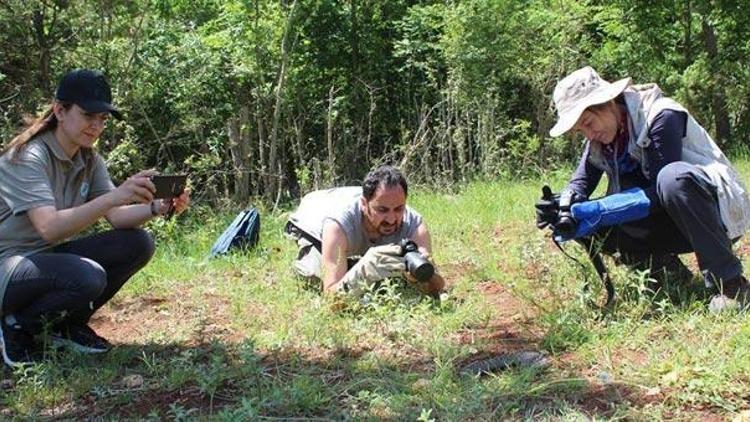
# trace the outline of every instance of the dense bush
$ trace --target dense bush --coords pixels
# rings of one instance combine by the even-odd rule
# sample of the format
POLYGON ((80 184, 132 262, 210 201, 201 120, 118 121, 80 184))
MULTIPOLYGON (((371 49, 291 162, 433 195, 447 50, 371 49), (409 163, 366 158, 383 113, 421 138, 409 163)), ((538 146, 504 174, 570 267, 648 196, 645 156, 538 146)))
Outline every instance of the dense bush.
POLYGON ((750 137, 750 111, 744 99, 750 90, 750 74, 745 66, 750 48, 750 20, 739 1, 618 1, 471 0, 457 1, 287 0, 275 1, 217 0, 182 0, 32 1, 10 0, 0 2, 0 135, 6 143, 20 126, 23 113, 38 112, 50 99, 58 77, 73 67, 102 68, 111 78, 118 103, 128 118, 107 130, 98 147, 109 158, 114 178, 120 179, 142 166, 154 166, 169 171, 189 171, 200 194, 209 199, 263 197, 272 202, 319 186, 357 181, 374 164, 385 161, 402 165, 412 179, 430 184, 535 172, 575 158, 577 146, 566 140, 552 140, 546 135, 555 118, 550 98, 556 80, 572 70, 589 63, 611 80, 631 75, 636 82, 656 82, 695 113, 724 146, 739 147, 750 137))

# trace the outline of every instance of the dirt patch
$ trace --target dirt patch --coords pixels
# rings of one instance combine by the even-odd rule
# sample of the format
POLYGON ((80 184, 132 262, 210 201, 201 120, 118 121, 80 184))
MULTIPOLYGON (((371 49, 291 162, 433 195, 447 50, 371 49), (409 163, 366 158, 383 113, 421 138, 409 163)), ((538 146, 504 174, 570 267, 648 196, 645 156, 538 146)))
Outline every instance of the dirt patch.
POLYGON ((626 361, 637 367, 644 366, 649 363, 649 358, 648 354, 641 350, 629 349, 620 349, 615 351, 614 350, 613 359, 616 361, 621 362, 626 361))
POLYGON ((493 282, 482 282, 477 284, 476 289, 482 293, 486 303, 492 307, 495 315, 493 322, 497 325, 508 325, 522 321, 528 321, 530 317, 524 304, 510 292, 510 290, 501 284, 493 282))
POLYGON ((493 282, 483 282, 476 285, 476 289, 482 293, 485 302, 491 311, 491 317, 484 325, 463 329, 457 333, 459 343, 473 346, 476 350, 461 366, 475 361, 492 357, 504 353, 527 350, 538 350, 541 334, 533 322, 533 316, 521 300, 517 298, 503 285, 493 282))
POLYGON ((668 412, 663 415, 665 420, 692 420, 704 422, 724 422, 730 420, 742 421, 746 419, 731 419, 726 415, 724 415, 710 411, 704 410, 684 409, 684 413, 668 412))
POLYGON ((529 261, 524 265, 523 272, 526 279, 531 280, 544 280, 549 279, 550 275, 550 270, 549 266, 539 261, 529 261))
POLYGON ((190 291, 176 291, 168 297, 152 296, 143 296, 115 301, 95 314, 91 322, 92 327, 101 335, 114 343, 125 343, 142 342, 154 333, 193 329, 187 335, 187 344, 203 344, 212 340, 218 340, 228 343, 238 343, 245 338, 231 328, 230 305, 229 299, 210 292, 204 292, 198 300, 185 301, 185 297, 190 297, 190 291), (192 321, 192 326, 185 324, 192 321))
POLYGON ((700 273, 700 269, 698 265, 697 259, 694 253, 689 253, 687 254, 681 254, 679 257, 685 266, 687 266, 690 271, 694 274, 699 275, 700 273))
POLYGON ((628 405, 640 408, 652 403, 660 403, 663 399, 662 394, 646 394, 639 388, 628 385, 613 383, 607 384, 591 384, 583 391, 578 395, 570 397, 570 401, 576 404, 583 413, 592 416, 605 416, 614 413, 618 404, 627 403, 628 405))
POLYGON ((476 264, 468 261, 461 261, 459 262, 455 262, 443 264, 440 265, 439 270, 445 281, 447 289, 453 286, 459 278, 465 275, 478 270, 476 264))
POLYGON ((109 417, 141 419, 155 413, 164 418, 177 419, 204 417, 217 412, 231 403, 227 398, 219 394, 212 396, 201 392, 197 386, 190 386, 173 391, 148 389, 121 390, 114 392, 124 399, 109 399, 110 404, 102 403, 101 399, 91 394, 81 397, 77 410, 60 416, 65 418, 70 417, 76 418, 97 419, 109 417), (122 402, 117 404, 111 402, 122 402))
MULTIPOLYGON (((475 345, 478 351, 459 365, 461 366, 504 353, 526 350, 540 351, 540 341, 544 334, 535 321, 538 311, 513 294, 506 286, 493 282, 483 282, 476 285, 477 290, 482 293, 485 303, 492 309, 492 317, 484 326, 465 329, 459 333, 459 341, 463 344, 475 345)), ((580 378, 583 384, 578 388, 563 388, 538 397, 525 399, 533 407, 550 405, 555 406, 561 399, 573 405, 583 413, 592 417, 606 417, 614 414, 618 405, 623 404, 639 408, 652 404, 661 403, 671 392, 659 389, 647 389, 617 382, 602 382, 599 369, 582 362, 574 352, 569 352, 549 358, 553 369, 557 374, 552 378, 580 378)), ((622 350, 612 356, 613 360, 631 362, 636 365, 648 361, 648 356, 640 350, 622 350)))

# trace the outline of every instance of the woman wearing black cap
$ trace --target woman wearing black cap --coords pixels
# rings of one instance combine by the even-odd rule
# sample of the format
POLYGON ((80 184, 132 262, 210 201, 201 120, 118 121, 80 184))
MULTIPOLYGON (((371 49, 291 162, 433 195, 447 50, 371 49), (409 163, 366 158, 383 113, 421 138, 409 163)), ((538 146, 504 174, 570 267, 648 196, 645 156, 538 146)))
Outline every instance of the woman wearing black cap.
POLYGON ((68 73, 60 81, 53 104, 43 115, 13 139, 0 157, 0 320, 0 335, 4 362, 11 366, 32 361, 40 351, 37 336, 47 328, 54 342, 88 353, 104 353, 112 346, 88 326, 89 318, 119 290, 126 281, 149 261, 154 251, 153 241, 149 234, 138 227, 154 217, 165 214, 172 206, 177 214, 182 212, 189 206, 189 191, 170 201, 153 200, 155 188, 149 177, 157 173, 152 170, 140 171, 116 188, 111 181, 104 160, 92 147, 103 131, 110 115, 122 117, 112 103, 110 85, 99 71, 79 69, 68 73), (93 235, 70 240, 97 221, 104 216, 115 229, 93 235))

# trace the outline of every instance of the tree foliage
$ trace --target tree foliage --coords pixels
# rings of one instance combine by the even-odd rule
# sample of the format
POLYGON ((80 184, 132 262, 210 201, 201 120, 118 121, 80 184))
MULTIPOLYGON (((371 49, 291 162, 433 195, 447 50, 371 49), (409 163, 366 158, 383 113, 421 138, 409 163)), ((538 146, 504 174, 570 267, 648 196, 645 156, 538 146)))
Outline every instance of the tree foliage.
POLYGON ((608 80, 629 76, 637 82, 655 82, 685 104, 723 145, 740 146, 750 138, 750 110, 745 99, 750 92, 750 72, 746 66, 750 45, 750 20, 740 0, 660 0, 645 3, 631 0, 462 0, 344 0, 190 0, 2 0, 0 8, 0 135, 7 142, 21 126, 23 113, 36 113, 50 101, 57 79, 72 67, 102 68, 112 80, 116 100, 127 116, 106 131, 98 146, 110 163, 114 177, 120 180, 139 168, 152 165, 166 171, 190 171, 200 194, 209 199, 263 197, 270 203, 318 187, 358 181, 371 166, 385 161, 401 165, 413 180, 434 183, 519 174, 553 166, 573 158, 577 150, 567 139, 552 140, 546 135, 555 118, 550 96, 557 80, 574 69, 590 63, 608 80))

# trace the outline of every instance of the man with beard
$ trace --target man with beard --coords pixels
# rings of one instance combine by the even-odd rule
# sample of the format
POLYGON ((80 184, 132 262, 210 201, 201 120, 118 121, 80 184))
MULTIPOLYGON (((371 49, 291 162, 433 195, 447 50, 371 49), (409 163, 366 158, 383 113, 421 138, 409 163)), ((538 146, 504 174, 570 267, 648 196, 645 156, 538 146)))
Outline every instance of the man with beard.
POLYGON ((408 189, 406 180, 399 170, 391 166, 384 165, 372 170, 365 178, 361 187, 345 187, 311 192, 303 198, 298 209, 290 217, 285 230, 296 239, 300 247, 299 254, 294 266, 297 273, 304 277, 313 277, 322 281, 323 292, 347 292, 359 297, 370 287, 384 279, 403 276, 425 294, 437 297, 444 288, 444 281, 437 272, 426 282, 418 282, 406 271, 402 247, 398 244, 404 239, 412 240, 418 247, 419 252, 429 260, 431 253, 431 241, 429 232, 420 214, 406 205, 408 189))

